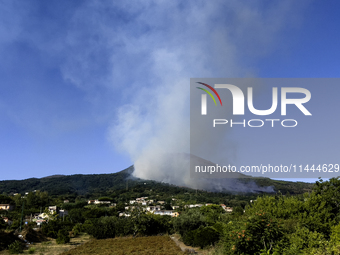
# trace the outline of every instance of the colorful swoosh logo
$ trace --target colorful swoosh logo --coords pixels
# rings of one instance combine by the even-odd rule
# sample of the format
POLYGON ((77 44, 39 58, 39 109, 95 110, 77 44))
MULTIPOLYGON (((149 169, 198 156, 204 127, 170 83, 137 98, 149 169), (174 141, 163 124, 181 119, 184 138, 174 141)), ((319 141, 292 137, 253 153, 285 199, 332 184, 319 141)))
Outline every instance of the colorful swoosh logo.
MULTIPOLYGON (((222 102, 220 97, 216 90, 211 86, 207 84, 200 82, 196 82, 207 87, 213 91, 214 93, 218 98, 220 102, 220 103, 222 107, 222 102)), ((214 101, 215 105, 217 105, 216 101, 214 97, 211 93, 211 92, 203 88, 197 87, 197 88, 202 90, 206 92, 206 93, 210 95, 210 96, 213 100, 214 101)))

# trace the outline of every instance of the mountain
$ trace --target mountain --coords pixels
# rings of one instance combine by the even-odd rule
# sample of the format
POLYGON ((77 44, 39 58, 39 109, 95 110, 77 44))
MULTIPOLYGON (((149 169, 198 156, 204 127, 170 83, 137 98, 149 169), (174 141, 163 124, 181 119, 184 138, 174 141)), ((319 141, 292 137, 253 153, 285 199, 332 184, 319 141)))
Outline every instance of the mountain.
POLYGON ((135 163, 136 168, 134 172, 134 176, 144 179, 167 183, 183 187, 188 187, 196 190, 204 190, 212 192, 247 193, 274 193, 279 190, 283 193, 301 193, 303 190, 308 191, 312 185, 303 183, 283 182, 276 182, 268 178, 253 177, 242 173, 238 171, 229 171, 223 168, 226 171, 222 171, 222 167, 211 161, 195 155, 186 153, 165 153, 159 154, 155 157, 147 158, 139 160, 135 163))
POLYGON ((24 193, 36 190, 47 191, 50 195, 71 194, 78 194, 83 195, 89 193, 96 193, 108 190, 109 189, 120 189, 125 188, 127 178, 130 177, 134 167, 132 166, 120 172, 109 174, 96 174, 84 175, 80 174, 72 175, 57 175, 40 178, 33 178, 22 180, 12 180, 0 181, 0 193, 6 192, 7 194, 16 193, 24 194, 24 193))
POLYGON ((63 177, 66 175, 62 175, 58 174, 60 175, 56 174, 55 175, 47 176, 42 178, 54 178, 63 177))
MULTIPOLYGON (((5 193, 9 194, 18 193, 24 194, 35 190, 46 191, 51 195, 65 195, 69 194, 86 195, 98 195, 105 194, 119 190, 124 190, 128 187, 141 186, 146 185, 155 189, 171 192, 177 192, 179 188, 183 191, 190 189, 190 188, 177 186, 150 180, 145 180, 131 177, 135 167, 131 166, 130 167, 117 173, 107 174, 98 174, 84 175, 80 174, 72 175, 57 175, 41 178, 33 178, 22 180, 12 180, 0 181, 0 194, 5 193)), ((299 194, 310 191, 313 185, 314 184, 299 182, 292 182, 272 180, 268 178, 258 178, 249 177, 237 179, 242 183, 247 187, 251 187, 252 193, 275 192, 280 192, 284 194, 288 193, 293 194, 299 194)), ((231 192, 229 190, 224 190, 221 191, 231 192)))

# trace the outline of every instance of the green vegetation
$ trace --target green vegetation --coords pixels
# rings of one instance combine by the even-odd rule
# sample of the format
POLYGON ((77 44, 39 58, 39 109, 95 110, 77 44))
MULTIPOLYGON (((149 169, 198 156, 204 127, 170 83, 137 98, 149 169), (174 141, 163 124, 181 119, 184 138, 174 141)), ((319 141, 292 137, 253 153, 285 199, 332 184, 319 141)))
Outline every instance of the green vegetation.
MULTIPOLYGON (((55 190, 51 194, 45 190, 13 195, 1 194, 0 202, 15 205, 15 209, 11 211, 1 211, 1 216, 12 220, 14 224, 10 225, 0 220, 0 249, 16 250, 22 242, 12 234, 19 229, 22 211, 27 224, 23 224, 22 236, 30 242, 40 242, 45 238, 56 240, 56 246, 65 245, 85 233, 95 239, 83 246, 94 252, 93 247, 98 248, 98 254, 113 254, 134 253, 139 254, 143 250, 161 255, 148 249, 144 240, 155 238, 168 238, 164 245, 168 242, 174 244, 167 235, 176 234, 185 245, 207 249, 214 247, 213 251, 217 254, 327 254, 340 255, 340 180, 336 178, 327 181, 319 180, 312 187, 298 183, 293 189, 291 183, 281 182, 276 183, 282 189, 274 194, 239 194, 210 192, 179 187, 150 181, 130 180, 128 190, 122 176, 128 176, 128 171, 116 174, 121 183, 103 190, 98 184, 91 188, 91 180, 82 188, 83 192, 57 194, 55 190), (180 214, 176 217, 157 215, 146 211, 146 206, 133 204, 136 198, 148 197, 149 206, 155 206, 157 201, 162 202, 162 209, 171 209, 174 205, 180 214), (45 212, 48 218, 41 226, 40 231, 34 231, 35 223, 28 220, 36 212, 45 212), (60 209, 67 210, 68 214, 62 216, 48 211, 48 206, 56 206, 60 209), (226 212, 219 204, 234 208, 232 212, 226 212), (108 250, 106 242, 117 247, 117 251, 108 250), (188 208, 188 204, 199 206, 195 208, 188 208), (127 246, 123 249, 118 247, 123 243, 127 246), (97 204, 87 202, 96 199, 97 204), (140 244, 134 242, 139 239, 140 244), (103 245, 103 249, 96 246, 103 245)), ((65 254, 76 254, 84 252, 82 246, 65 254)), ((65 177, 57 177, 44 180, 53 180, 57 183, 65 177)), ((108 182, 98 174, 97 181, 103 183, 108 182)), ((268 184, 268 179, 258 178, 259 183, 268 184)), ((173 254, 182 254, 176 247, 173 254)))
POLYGON ((8 249, 8 246, 12 244, 13 243, 19 239, 13 235, 13 232, 5 232, 4 230, 0 230, 0 250, 8 249))
POLYGON ((30 254, 34 254, 36 249, 34 247, 30 247, 28 250, 29 255, 30 254))
POLYGON ((23 246, 21 242, 17 241, 14 242, 8 246, 8 249, 11 254, 14 254, 23 253, 23 246))
POLYGON ((62 244, 69 243, 70 241, 70 237, 68 231, 64 229, 60 229, 58 232, 57 238, 56 241, 58 244, 62 244))
POLYGON ((340 254, 339 215, 339 199, 340 179, 333 178, 325 182, 320 180, 315 184, 312 192, 299 196, 286 196, 280 195, 259 197, 257 201, 247 206, 243 215, 237 216, 231 215, 225 219, 226 226, 224 230, 224 234, 220 241, 222 248, 224 254, 316 254, 340 254))
MULTIPOLYGON (((156 190, 161 193, 169 193, 173 194, 183 193, 186 191, 196 191, 191 189, 178 187, 174 185, 171 185, 148 180, 144 180, 136 178, 130 178, 134 169, 133 166, 119 172, 111 174, 106 174, 78 175, 45 177, 40 179, 34 178, 23 180, 0 181, 0 193, 7 193, 5 194, 18 193, 25 194, 25 192, 31 192, 35 190, 38 190, 46 192, 51 196, 64 196, 74 200, 79 196, 89 198, 89 197, 102 198, 113 198, 128 187, 129 189, 134 188, 138 190, 144 190, 146 186, 147 188, 156 190), (119 190, 118 194, 115 193, 119 190)), ((312 185, 308 183, 298 182, 275 181, 268 178, 255 178, 249 177, 238 180, 245 183, 249 182, 253 182, 262 187, 273 186, 276 192, 280 191, 283 195, 288 192, 291 194, 301 194, 311 190, 312 185)))
MULTIPOLYGON (((32 178, 24 180, 20 180, 0 181, 0 194, 4 192, 8 194, 13 193, 18 193, 25 194, 25 192, 30 192, 37 190, 45 191, 52 196, 65 195, 67 194, 83 195, 91 194, 97 197, 105 196, 104 194, 108 191, 119 189, 124 189, 126 186, 126 180, 131 174, 134 167, 130 167, 120 172, 112 174, 103 174, 81 175, 82 174, 67 176, 62 176, 64 175, 42 178, 40 179, 36 178, 32 178)), ((134 185, 132 181, 130 185, 134 185)))

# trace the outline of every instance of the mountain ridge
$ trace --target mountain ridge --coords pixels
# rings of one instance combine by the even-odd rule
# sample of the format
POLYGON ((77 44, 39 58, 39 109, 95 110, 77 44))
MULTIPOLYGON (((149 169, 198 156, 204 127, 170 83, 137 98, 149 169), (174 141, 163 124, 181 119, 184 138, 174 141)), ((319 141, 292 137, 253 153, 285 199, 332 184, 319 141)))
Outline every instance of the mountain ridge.
MULTIPOLYGON (((148 184, 164 186, 171 186, 183 189, 193 189, 191 188, 150 180, 141 179, 133 177, 134 165, 118 172, 109 174, 86 174, 64 175, 54 175, 41 178, 31 178, 23 180, 8 180, 0 181, 0 193, 13 194, 17 193, 24 194, 35 190, 46 191, 52 195, 58 195, 75 194, 79 195, 102 194, 109 192, 113 192, 117 190, 121 190, 141 184, 148 184)), ((247 185, 253 185, 254 183, 260 187, 273 187, 274 192, 280 192, 284 194, 288 193, 293 194, 300 194, 311 190, 313 184, 300 182, 293 182, 272 180, 268 178, 256 177, 246 177, 248 178, 237 179, 247 185)), ((262 191, 256 191, 252 193, 267 193, 262 191)), ((221 192, 233 192, 229 190, 224 190, 221 192)))

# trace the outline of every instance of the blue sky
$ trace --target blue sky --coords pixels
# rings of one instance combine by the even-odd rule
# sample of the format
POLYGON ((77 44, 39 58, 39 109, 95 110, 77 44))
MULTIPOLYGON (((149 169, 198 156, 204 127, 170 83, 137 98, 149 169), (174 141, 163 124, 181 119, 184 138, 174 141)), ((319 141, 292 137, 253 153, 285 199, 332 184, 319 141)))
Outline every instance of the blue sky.
MULTIPOLYGON (((340 54, 338 29, 340 22, 338 1, 256 1, 114 1, 0 1, 0 158, 1 180, 40 177, 56 174, 68 174, 113 173, 126 168, 135 162, 155 155, 155 151, 188 152, 188 143, 186 139, 188 118, 188 97, 190 77, 338 77, 340 54)), ((340 91, 334 88, 334 95, 340 91)))

